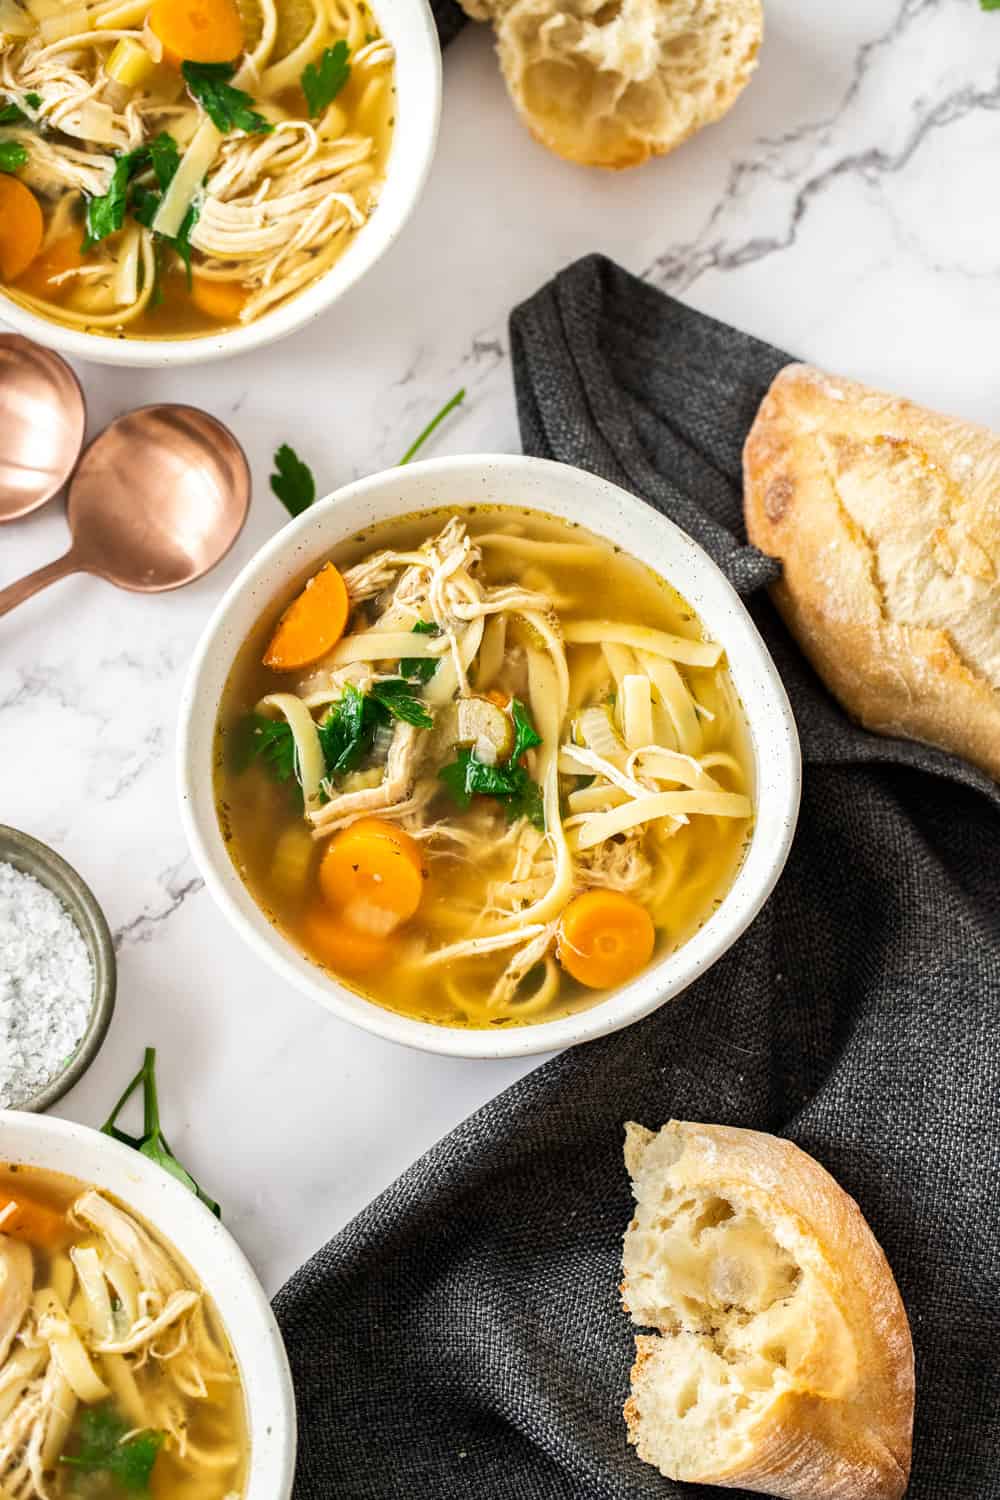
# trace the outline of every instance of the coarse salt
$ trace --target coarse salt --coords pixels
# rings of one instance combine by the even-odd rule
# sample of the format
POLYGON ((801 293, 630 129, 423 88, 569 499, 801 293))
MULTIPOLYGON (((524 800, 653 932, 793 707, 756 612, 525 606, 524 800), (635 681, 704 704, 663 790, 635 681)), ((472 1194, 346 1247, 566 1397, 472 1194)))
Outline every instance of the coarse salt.
POLYGON ((24 1103, 56 1077, 73 1056, 85 1032, 93 1002, 94 975, 89 950, 77 925, 54 893, 28 873, 0 861, 0 1107, 15 1107, 24 1103))

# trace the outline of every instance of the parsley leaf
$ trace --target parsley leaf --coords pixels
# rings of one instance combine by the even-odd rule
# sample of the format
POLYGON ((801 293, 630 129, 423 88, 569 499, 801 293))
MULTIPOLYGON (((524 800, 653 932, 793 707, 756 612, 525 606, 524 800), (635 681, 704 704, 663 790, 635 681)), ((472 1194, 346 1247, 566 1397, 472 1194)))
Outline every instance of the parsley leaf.
MULTIPOLYGON (((198 1197, 201 1202, 217 1217, 222 1217, 219 1205, 202 1190, 174 1155, 161 1131, 155 1070, 155 1049, 146 1047, 142 1067, 122 1094, 109 1118, 101 1128, 102 1132, 140 1152, 173 1176, 198 1197), (143 1136, 134 1137, 117 1128, 116 1122, 123 1108, 141 1085, 143 1095, 143 1136)), ((155 1450, 149 1461, 149 1469, 155 1459, 155 1450)))
POLYGON ((119 1416, 109 1403, 83 1410, 78 1427, 80 1446, 77 1454, 60 1456, 59 1463, 87 1473, 102 1471, 111 1474, 125 1492, 133 1494, 149 1493, 153 1465, 165 1440, 165 1432, 147 1429, 126 1438, 130 1425, 119 1416))
POLYGON ((0 107, 0 125, 11 125, 23 122, 26 118, 24 111, 19 105, 12 101, 0 107))
POLYGON ((0 172, 13 173, 28 163, 28 152, 25 146, 19 142, 13 141, 0 142, 0 172))
POLYGON ((433 721, 422 702, 413 695, 410 684, 400 678, 374 683, 368 695, 362 693, 354 684, 348 683, 341 698, 333 704, 318 732, 329 777, 343 775, 357 769, 364 757, 371 751, 377 730, 394 718, 421 728, 432 728, 433 721))
POLYGON ((519 766, 524 754, 530 749, 542 744, 542 737, 537 733, 528 711, 522 702, 515 698, 511 700, 511 713, 515 729, 515 744, 508 763, 513 767, 519 766))
POLYGON ((284 719, 272 719, 257 713, 250 713, 236 727, 232 750, 234 770, 244 771, 258 757, 274 779, 284 782, 296 776, 295 743, 291 728, 284 719))
MULTIPOLYGON (((399 665, 400 674, 403 678, 425 684, 433 677, 440 663, 438 658, 417 657, 401 659, 399 665)), ((434 635, 440 634, 439 627, 432 622, 418 620, 412 628, 412 633, 434 635)))
POLYGON ((365 696, 354 684, 348 683, 341 698, 333 704, 325 720, 318 728, 328 776, 347 774, 356 769, 364 757, 371 749, 379 725, 388 722, 389 711, 374 699, 365 696))
POLYGON ((462 810, 468 809, 473 795, 489 795, 504 803, 508 822, 520 817, 527 817, 538 827, 544 830, 544 812, 541 790, 521 767, 510 764, 506 767, 490 766, 479 760, 473 751, 462 747, 458 752, 456 761, 442 768, 438 773, 453 799, 462 810))
POLYGON ((325 49, 317 63, 310 63, 301 74, 300 83, 307 102, 310 117, 315 118, 329 106, 348 81, 351 73, 351 66, 348 60, 349 50, 346 41, 340 40, 325 49))
POLYGON ((30 92, 24 95, 25 102, 32 110, 38 110, 42 105, 43 101, 41 96, 34 92, 30 92))
POLYGON ((148 148, 144 147, 117 157, 108 189, 104 195, 90 198, 87 203, 86 230, 83 248, 88 250, 96 243, 121 229, 124 223, 130 179, 149 164, 150 153, 148 148))
MULTIPOLYGON (((198 220, 200 212, 198 205, 192 203, 185 215, 177 235, 173 237, 157 234, 157 240, 172 247, 185 265, 189 287, 191 280, 191 264, 192 248, 190 244, 190 234, 198 220)), ((146 227, 151 227, 163 195, 138 186, 133 189, 131 205, 133 215, 138 222, 146 227)))
POLYGON ((184 61, 181 68, 182 75, 192 96, 199 102, 218 130, 225 134, 239 128, 250 134, 272 133, 274 126, 251 107, 254 101, 251 95, 229 83, 236 71, 233 65, 225 63, 200 63, 184 61))
POLYGON ((544 832, 545 827, 544 800, 542 790, 524 771, 518 768, 519 782, 516 789, 507 800, 505 809, 508 822, 513 822, 522 817, 527 818, 535 827, 544 832))
MULTIPOLYGON (((165 191, 169 186, 180 164, 180 152, 176 142, 167 132, 161 132, 148 144, 148 158, 161 191, 155 192, 138 184, 132 189, 130 206, 134 218, 145 227, 151 228, 165 191)), ((172 247, 185 265, 189 286, 191 278, 191 255, 190 234, 199 217, 200 209, 193 202, 187 211, 176 236, 158 235, 158 239, 172 247)))
POLYGON ((375 682, 371 688, 371 696, 379 703, 386 708, 393 717, 420 728, 433 728, 433 720, 427 709, 421 700, 414 696, 410 684, 401 677, 375 682))
POLYGON ((316 496, 316 484, 311 470, 288 444, 282 444, 276 451, 273 461, 277 472, 270 476, 270 486, 273 492, 293 516, 299 515, 314 503, 316 496))
POLYGON ((1000 10, 1000 0, 980 0, 981 8, 984 11, 991 11, 1000 10))
POLYGON ((542 743, 542 739, 535 729, 527 709, 518 699, 512 699, 511 712, 515 727, 515 741, 513 751, 504 766, 489 766, 476 757, 474 750, 464 747, 458 750, 456 761, 440 770, 438 775, 462 811, 469 807, 472 796, 477 794, 492 796, 503 802, 509 822, 525 816, 537 827, 544 831, 545 825, 542 791, 519 763, 526 751, 542 743))
POLYGON ((149 154, 156 179, 161 190, 166 190, 172 181, 180 164, 180 152, 176 142, 169 133, 162 131, 149 143, 149 154))

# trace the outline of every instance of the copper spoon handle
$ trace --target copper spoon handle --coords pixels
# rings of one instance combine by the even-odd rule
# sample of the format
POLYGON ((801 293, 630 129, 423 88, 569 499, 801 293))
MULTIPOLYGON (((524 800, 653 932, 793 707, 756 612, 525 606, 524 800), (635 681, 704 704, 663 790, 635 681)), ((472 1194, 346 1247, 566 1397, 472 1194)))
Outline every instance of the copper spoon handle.
POLYGON ((85 567, 75 550, 71 548, 65 555, 40 568, 0 591, 0 616, 4 615, 54 582, 77 571, 86 571, 85 567))

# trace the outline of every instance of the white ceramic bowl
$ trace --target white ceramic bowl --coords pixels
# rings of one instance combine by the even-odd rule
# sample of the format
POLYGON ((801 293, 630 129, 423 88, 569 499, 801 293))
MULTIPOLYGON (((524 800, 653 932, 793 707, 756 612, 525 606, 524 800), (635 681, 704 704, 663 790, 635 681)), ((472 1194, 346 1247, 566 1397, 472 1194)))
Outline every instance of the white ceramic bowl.
POLYGON ((794 831, 800 791, 800 758, 794 721, 781 681, 748 612, 718 568, 691 538, 649 506, 604 479, 562 464, 515 456, 467 456, 430 461, 387 471, 344 487, 284 527, 243 570, 217 608, 198 645, 182 698, 178 743, 180 807, 190 845, 212 895, 241 936, 287 980, 341 1017, 384 1037, 437 1053, 487 1058, 527 1055, 576 1044, 631 1024, 683 990, 725 952, 759 911, 782 870, 794 831), (523 506, 580 523, 645 563, 677 588, 697 612, 711 637, 723 644, 749 723, 756 777, 756 819, 750 847, 733 885, 718 909, 687 943, 584 1012, 536 1025, 482 1031, 439 1027, 383 1009, 342 986, 303 955, 268 921, 235 871, 219 829, 213 797, 213 739, 219 701, 236 653, 261 614, 344 539, 394 516, 447 506, 502 504, 523 506))
POLYGON ((106 1190, 153 1225, 180 1254, 213 1299, 237 1359, 247 1403, 251 1450, 250 1474, 244 1500, 289 1500, 294 1473, 296 1430, 294 1395, 284 1347, 267 1299, 251 1267, 227 1230, 182 1184, 134 1150, 93 1129, 63 1119, 0 1110, 0 1161, 61 1172, 106 1190))
POLYGON ((25 335, 66 355, 109 365, 156 367, 199 364, 246 352, 286 336, 321 315, 372 267, 398 236, 421 195, 432 164, 441 111, 441 55, 436 29, 427 0, 372 0, 381 29, 395 47, 396 120, 386 179, 376 210, 332 268, 290 301, 273 309, 248 326, 196 338, 165 340, 118 338, 82 332, 38 316, 16 303, 0 289, 0 321, 25 335))

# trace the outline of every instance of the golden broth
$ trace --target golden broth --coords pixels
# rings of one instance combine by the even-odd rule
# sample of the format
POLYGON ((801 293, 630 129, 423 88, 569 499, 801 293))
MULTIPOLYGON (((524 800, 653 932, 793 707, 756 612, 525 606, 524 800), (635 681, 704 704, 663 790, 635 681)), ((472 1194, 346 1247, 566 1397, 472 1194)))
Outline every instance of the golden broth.
MULTIPOLYGON (((301 950, 378 1005, 437 1024, 472 1028, 544 1021, 592 1005, 603 993, 578 982, 559 965, 557 992, 551 992, 552 952, 527 975, 510 1002, 497 1006, 494 990, 512 956, 509 949, 421 967, 421 955, 484 931, 480 916, 500 901, 517 857, 502 807, 486 796, 474 797, 467 811, 459 810, 443 785, 431 783, 418 834, 426 854, 426 884, 419 910, 362 971, 331 958, 324 934, 317 874, 327 840, 312 838, 292 787, 276 782, 259 761, 244 769, 239 752, 247 715, 266 694, 289 691, 292 674, 269 671, 260 661, 287 597, 268 610, 236 659, 219 710, 215 788, 220 822, 235 867, 266 915, 301 950), (426 827, 446 824, 450 837, 439 843, 426 827)), ((410 552, 456 514, 473 539, 513 529, 506 540, 486 543, 476 577, 488 588, 504 586, 541 590, 557 602, 557 618, 565 631, 594 614, 701 642, 701 625, 680 595, 649 569, 582 529, 525 510, 472 508, 386 522, 336 549, 332 557, 342 572, 383 547, 410 552)), ((720 903, 738 870, 751 825, 750 817, 693 816, 679 828, 662 820, 608 841, 603 865, 583 866, 593 855, 577 854, 575 890, 615 883, 645 907, 656 926, 656 956, 661 957, 689 938, 720 903)), ((676 671, 698 706, 689 728, 718 788, 736 794, 752 791, 751 755, 743 715, 725 666, 708 669, 680 665, 676 671)), ((570 691, 564 736, 587 705, 606 704, 616 683, 599 644, 567 645, 570 691)), ((512 619, 504 663, 489 685, 496 694, 528 698, 522 657, 530 628, 512 619)), ((586 775, 560 774, 559 797, 564 819, 571 794, 586 787, 586 775)), ((322 679, 322 663, 305 676, 310 687, 322 679)), ((526 760, 531 766, 543 752, 535 749, 526 760)), ((468 674, 475 693, 476 661, 468 674)))
MULTIPOLYGON (((245 55, 233 61, 233 77, 251 68, 241 83, 271 134, 226 133, 205 165, 193 201, 197 219, 190 227, 190 271, 172 239, 152 231, 145 208, 162 188, 154 161, 134 159, 121 226, 84 249, 92 204, 127 151, 134 154, 165 134, 175 143, 180 161, 208 117, 173 63, 153 64, 146 51, 148 17, 141 4, 106 32, 119 0, 97 0, 77 50, 63 51, 37 33, 8 41, 5 57, 10 87, 0 89, 0 109, 13 106, 23 117, 0 127, 0 144, 23 151, 27 158, 0 193, 0 268, 7 262, 2 217, 34 215, 25 188, 41 211, 41 238, 28 262, 0 279, 7 296, 35 313, 90 333, 145 339, 192 338, 247 324, 311 284, 334 264, 373 211, 385 178, 394 124, 393 55, 366 0, 263 0, 278 16, 271 49, 265 43, 261 0, 240 0, 245 55), (319 66, 326 49, 346 45, 350 73, 329 104, 312 119, 301 81, 305 68, 319 66), (115 144, 97 144, 86 138, 87 123, 65 109, 72 94, 110 111, 115 144), (116 80, 122 38, 133 50, 128 86, 116 80), (139 136, 127 111, 138 112, 139 136)), ((36 24, 25 0, 26 21, 36 24)))
MULTIPOLYGON (((183 1288, 201 1294, 197 1308, 162 1333, 154 1344, 159 1350, 184 1324, 184 1347, 174 1359, 151 1357, 147 1348, 116 1354, 94 1352, 98 1339, 90 1321, 94 1313, 83 1292, 80 1252, 94 1253, 122 1288, 143 1289, 143 1273, 127 1256, 125 1273, 113 1265, 111 1242, 95 1224, 71 1217, 70 1208, 95 1190, 71 1177, 30 1167, 0 1164, 0 1257, 14 1246, 30 1247, 32 1301, 5 1360, 0 1360, 0 1490, 34 1500, 40 1493, 18 1468, 31 1434, 30 1419, 35 1408, 51 1413, 44 1428, 43 1471, 46 1500, 118 1500, 126 1491, 109 1469, 83 1469, 74 1461, 86 1453, 88 1423, 109 1424, 126 1444, 134 1434, 163 1433, 145 1492, 157 1500, 227 1500, 244 1495, 250 1456, 244 1398, 236 1361, 215 1308, 177 1252, 145 1221, 105 1192, 94 1195, 151 1241, 183 1288), (68 1320, 77 1331, 92 1375, 105 1384, 106 1396, 80 1401, 72 1388, 82 1375, 70 1367, 70 1383, 59 1377, 55 1355, 11 1386, 14 1363, 68 1320), (183 1393, 171 1372, 191 1376, 198 1365, 205 1389, 183 1393), (177 1361, 189 1357, 189 1367, 181 1373, 177 1361)), ((115 1285, 107 1281, 115 1337, 127 1340, 128 1313, 115 1285)), ((155 1300, 145 1304, 152 1315, 160 1309, 155 1300)))

